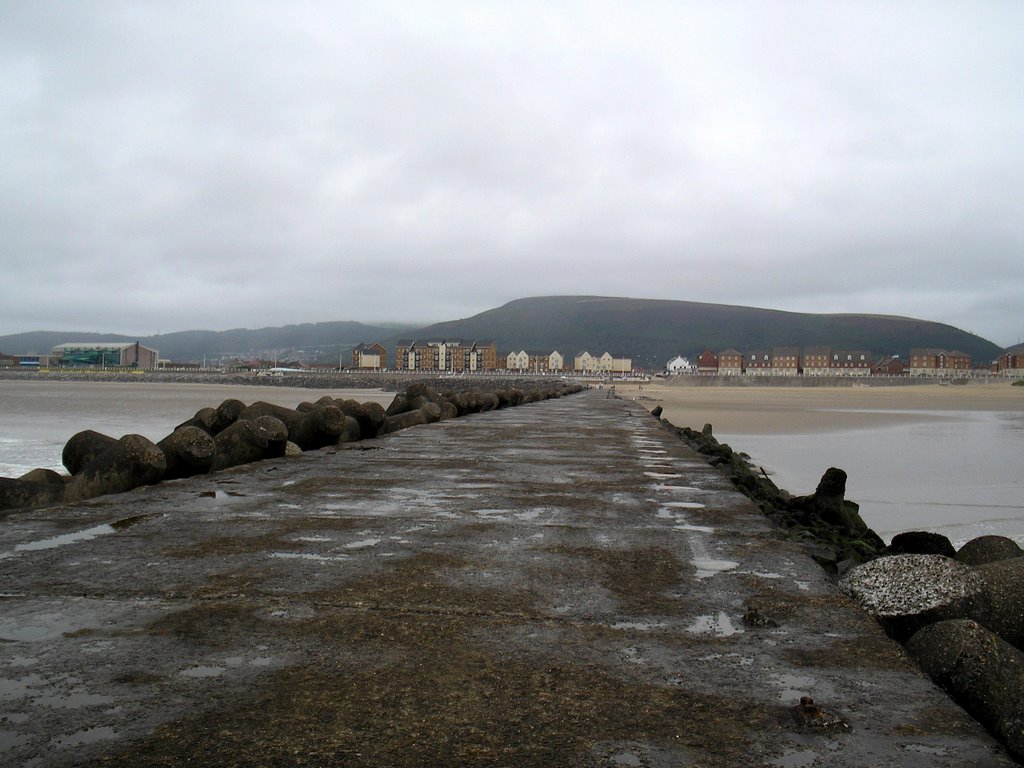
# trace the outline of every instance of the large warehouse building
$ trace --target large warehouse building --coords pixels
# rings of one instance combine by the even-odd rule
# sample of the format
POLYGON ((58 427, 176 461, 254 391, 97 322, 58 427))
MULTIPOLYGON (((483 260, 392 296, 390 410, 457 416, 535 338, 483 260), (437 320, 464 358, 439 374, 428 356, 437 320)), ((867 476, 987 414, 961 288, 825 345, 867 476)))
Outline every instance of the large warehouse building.
POLYGON ((157 368, 158 358, 158 351, 148 348, 138 343, 108 343, 74 342, 54 346, 51 355, 51 363, 59 366, 80 367, 122 367, 152 370, 157 368))

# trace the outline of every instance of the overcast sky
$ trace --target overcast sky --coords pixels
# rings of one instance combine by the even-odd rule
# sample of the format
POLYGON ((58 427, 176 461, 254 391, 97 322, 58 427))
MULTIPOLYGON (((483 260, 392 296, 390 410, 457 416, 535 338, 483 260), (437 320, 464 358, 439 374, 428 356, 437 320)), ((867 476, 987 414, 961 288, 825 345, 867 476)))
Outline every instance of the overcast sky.
POLYGON ((29 330, 109 331, 135 334, 341 320, 430 322, 466 317, 516 298, 560 293, 717 302, 799 311, 898 314, 950 323, 1007 346, 1024 337, 1024 2, 578 2, 185 2, 4 0, 0 16, 0 335, 29 330))

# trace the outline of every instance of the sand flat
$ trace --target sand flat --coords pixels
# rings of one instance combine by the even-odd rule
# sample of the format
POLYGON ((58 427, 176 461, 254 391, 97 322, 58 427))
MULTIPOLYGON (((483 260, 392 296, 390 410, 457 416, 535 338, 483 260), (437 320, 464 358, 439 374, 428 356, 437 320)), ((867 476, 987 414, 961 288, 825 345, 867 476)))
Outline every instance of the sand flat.
POLYGON ((698 429, 711 422, 715 434, 794 434, 870 428, 935 419, 955 418, 957 413, 967 411, 1024 412, 1024 387, 1013 387, 1010 382, 978 383, 945 386, 937 384, 883 386, 791 387, 746 385, 740 386, 695 386, 668 381, 641 384, 616 384, 616 392, 621 398, 637 401, 649 410, 661 404, 664 417, 674 424, 698 429))

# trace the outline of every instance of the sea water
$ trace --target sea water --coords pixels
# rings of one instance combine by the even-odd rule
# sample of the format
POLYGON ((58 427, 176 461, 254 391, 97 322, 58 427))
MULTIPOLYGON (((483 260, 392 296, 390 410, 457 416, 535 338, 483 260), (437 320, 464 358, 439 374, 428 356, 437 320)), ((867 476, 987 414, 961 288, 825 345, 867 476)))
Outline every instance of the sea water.
POLYGON ((716 438, 750 455, 753 465, 763 467, 777 485, 796 495, 812 493, 825 470, 834 466, 848 472, 846 498, 859 504, 863 520, 888 542, 895 533, 922 529, 946 535, 957 546, 976 536, 994 534, 1008 536, 1024 546, 1024 412, 940 412, 914 411, 914 423, 809 434, 748 435, 723 433, 716 438))
POLYGON ((64 472, 60 459, 64 444, 76 433, 88 429, 116 438, 133 433, 157 442, 172 432, 175 426, 189 419, 201 408, 217 406, 226 399, 235 398, 247 404, 264 401, 293 408, 303 401, 314 401, 325 395, 362 402, 378 402, 386 406, 395 396, 377 389, 356 390, 336 389, 313 390, 290 387, 142 382, 80 382, 0 380, 0 477, 17 477, 37 467, 64 472))

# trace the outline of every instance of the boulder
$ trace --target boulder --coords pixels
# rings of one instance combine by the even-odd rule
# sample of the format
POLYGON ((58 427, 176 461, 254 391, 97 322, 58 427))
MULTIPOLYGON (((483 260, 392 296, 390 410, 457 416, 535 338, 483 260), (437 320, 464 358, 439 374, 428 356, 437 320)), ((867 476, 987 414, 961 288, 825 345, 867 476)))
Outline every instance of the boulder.
POLYGON ((344 423, 337 439, 337 444, 340 444, 359 441, 361 438, 361 430, 359 422, 354 418, 350 416, 344 416, 344 423))
POLYGON ((387 418, 384 408, 379 403, 366 403, 362 404, 352 399, 336 402, 337 407, 347 416, 355 419, 358 423, 361 440, 376 437, 380 432, 387 418))
POLYGON ((801 514, 819 518, 829 526, 844 529, 850 536, 862 538, 871 545, 881 549, 885 547, 884 543, 867 525, 859 515, 859 507, 856 503, 845 500, 846 472, 834 467, 826 470, 812 495, 793 498, 789 505, 791 509, 801 514))
POLYGON ((212 435, 214 430, 214 426, 216 419, 216 409, 210 407, 206 407, 198 410, 192 418, 176 426, 175 430, 184 427, 195 426, 212 435))
POLYGON ((259 401, 247 407, 240 414, 240 419, 255 420, 262 416, 271 416, 281 421, 287 428, 287 439, 300 447, 303 451, 314 450, 336 443, 344 425, 345 416, 335 404, 328 404, 317 406, 307 411, 298 411, 274 404, 259 401))
POLYGON ((40 507, 60 503, 64 499, 65 487, 63 481, 58 485, 47 482, 36 482, 29 480, 0 477, 0 510, 23 509, 40 507))
POLYGON ((391 417, 396 416, 407 412, 411 410, 410 400, 406 393, 397 393, 386 410, 386 416, 391 417))
POLYGON ((157 483, 164 477, 167 465, 163 451, 145 437, 134 433, 122 437, 106 450, 99 454, 70 479, 65 489, 65 501, 74 502, 103 495, 125 492, 140 486, 157 483))
POLYGON ((211 434, 215 436, 236 422, 239 418, 241 413, 246 407, 242 401, 230 398, 223 401, 215 410, 210 430, 211 434))
POLYGON ((180 427, 156 444, 164 454, 167 464, 165 479, 175 479, 188 477, 208 472, 213 462, 216 451, 215 440, 208 432, 197 426, 192 425, 180 427))
POLYGON ((215 436, 216 454, 210 468, 211 472, 268 458, 278 458, 285 454, 287 439, 287 429, 281 421, 271 416, 262 416, 255 420, 242 419, 235 422, 215 436))
POLYGON ((980 566, 975 569, 982 579, 985 597, 984 612, 977 617, 979 621, 1002 638, 1019 649, 1024 650, 1024 556, 999 561, 980 566))
POLYGON ((981 576, 972 569, 946 557, 935 555, 894 555, 873 560, 850 570, 839 582, 840 589, 852 597, 867 611, 876 618, 893 638, 902 642, 926 625, 942 620, 971 617, 984 609, 984 583, 981 576))
POLYGON ((970 620, 963 619, 938 622, 920 630, 906 644, 907 649, 921 667, 935 682, 946 690, 975 718, 999 738, 1018 759, 1024 758, 1024 654, 987 629, 970 620))
POLYGON ((1013 540, 1007 537, 995 535, 987 535, 973 539, 962 546, 956 554, 956 559, 967 565, 976 566, 1024 556, 1024 550, 1013 540))
POLYGON ((58 473, 52 470, 44 468, 38 468, 29 471, 17 479, 30 482, 56 486, 63 488, 66 482, 66 478, 58 473))
POLYGON ((952 558, 956 557, 956 551, 949 539, 945 535, 922 531, 900 533, 894 536, 887 550, 887 554, 927 554, 940 555, 952 558))
POLYGON ((414 411, 408 411, 395 415, 388 416, 382 434, 388 434, 414 426, 422 425, 427 423, 426 416, 421 408, 414 411))
POLYGON ((102 453, 108 450, 117 443, 117 439, 91 430, 84 430, 73 435, 66 443, 62 452, 62 463, 72 475, 78 474, 82 469, 102 453))

